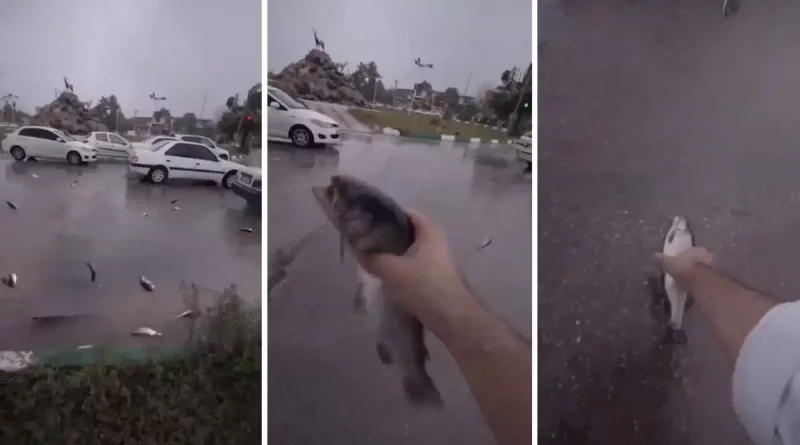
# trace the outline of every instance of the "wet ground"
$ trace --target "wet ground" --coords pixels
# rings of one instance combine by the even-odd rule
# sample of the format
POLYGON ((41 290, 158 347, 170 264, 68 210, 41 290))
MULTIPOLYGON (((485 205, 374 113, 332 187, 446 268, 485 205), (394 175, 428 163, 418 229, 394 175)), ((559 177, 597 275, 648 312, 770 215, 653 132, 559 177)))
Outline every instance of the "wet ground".
POLYGON ((723 19, 720 1, 589 1, 564 1, 549 19, 547 41, 540 49, 539 144, 539 393, 540 444, 745 444, 749 442, 730 405, 731 365, 720 356, 699 313, 690 310, 685 323, 689 341, 683 348, 660 346, 664 315, 650 305, 645 279, 654 269, 650 254, 659 249, 670 218, 677 213, 690 217, 698 242, 716 252, 720 268, 781 300, 796 299, 800 293, 796 272, 800 216, 800 128, 798 121, 800 65, 796 56, 800 41, 800 4, 781 2, 744 2, 737 17, 723 19))
POLYGON ((269 228, 269 250, 274 259, 276 249, 283 249, 293 260, 286 269, 286 275, 271 291, 269 307, 269 443, 277 445, 309 445, 338 443, 425 444, 488 444, 493 440, 455 363, 438 340, 428 336, 431 359, 429 368, 447 404, 444 410, 414 410, 406 404, 398 376, 379 362, 374 349, 374 337, 364 318, 353 313, 352 299, 356 286, 353 259, 347 256, 342 265, 338 256, 338 237, 312 199, 309 186, 327 183, 331 174, 342 172, 359 176, 390 193, 402 203, 427 213, 448 231, 452 245, 469 282, 489 306, 529 338, 531 334, 531 176, 523 172, 526 166, 514 160, 514 150, 505 146, 471 146, 449 142, 423 143, 391 137, 365 135, 345 141, 340 149, 302 150, 271 143, 268 154, 269 228), (477 250, 485 236, 493 239, 488 248, 477 250))
POLYGON ((131 338, 128 332, 140 326, 149 326, 166 334, 159 342, 170 344, 182 344, 184 327, 169 320, 186 308, 178 285, 182 280, 195 283, 201 290, 201 303, 209 302, 216 292, 234 283, 244 298, 254 302, 260 298, 261 256, 260 216, 246 210, 244 201, 229 191, 217 186, 183 182, 164 186, 155 186, 126 178, 126 167, 123 163, 105 162, 90 166, 70 166, 58 163, 34 162, 19 163, 5 158, 0 160, 0 225, 3 231, 0 253, 0 274, 16 273, 20 282, 14 290, 0 285, 0 350, 68 348, 83 344, 108 345, 140 345, 144 340, 131 338), (70 321, 47 326, 32 321, 32 316, 81 315, 70 321), (137 282, 143 274, 155 284, 155 292, 145 292, 137 282), (87 260, 97 269, 97 282, 91 283, 87 260), (16 212, 5 205, 6 199, 19 206, 16 212), (249 234, 238 231, 244 225, 256 230, 249 234))

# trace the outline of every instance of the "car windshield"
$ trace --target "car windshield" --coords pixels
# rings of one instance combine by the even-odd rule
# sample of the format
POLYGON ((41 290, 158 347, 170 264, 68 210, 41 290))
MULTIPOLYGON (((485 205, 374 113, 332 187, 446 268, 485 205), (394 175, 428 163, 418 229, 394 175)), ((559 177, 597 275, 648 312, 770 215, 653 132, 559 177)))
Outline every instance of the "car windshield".
POLYGON ((307 107, 303 104, 295 100, 290 96, 282 91, 276 89, 272 89, 268 91, 272 96, 278 100, 284 105, 289 108, 294 109, 306 109, 307 107))
POLYGON ((58 136, 64 140, 67 141, 73 141, 78 140, 68 135, 67 134, 55 129, 52 131, 58 136))
POLYGON ((168 143, 173 142, 172 140, 164 140, 153 144, 148 148, 152 151, 157 151, 168 143))

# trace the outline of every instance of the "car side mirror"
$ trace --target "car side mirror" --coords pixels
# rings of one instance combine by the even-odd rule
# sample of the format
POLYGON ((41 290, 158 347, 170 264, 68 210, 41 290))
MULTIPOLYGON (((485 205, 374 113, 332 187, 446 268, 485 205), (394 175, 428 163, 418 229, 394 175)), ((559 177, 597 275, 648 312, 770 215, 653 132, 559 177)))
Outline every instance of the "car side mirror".
POLYGON ((65 141, 61 138, 57 138, 56 141, 60 143, 64 143, 65 141))
POLYGON ((279 110, 281 110, 281 107, 279 103, 274 101, 272 102, 270 102, 269 105, 270 107, 279 110))

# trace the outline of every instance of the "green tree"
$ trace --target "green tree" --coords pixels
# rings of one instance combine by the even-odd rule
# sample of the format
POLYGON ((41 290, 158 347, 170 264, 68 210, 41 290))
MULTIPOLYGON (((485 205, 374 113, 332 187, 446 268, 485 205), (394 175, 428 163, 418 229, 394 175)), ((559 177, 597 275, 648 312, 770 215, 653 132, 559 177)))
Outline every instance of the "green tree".
POLYGON ((6 102, 2 109, 3 119, 6 122, 12 122, 12 121, 14 117, 14 111, 11 104, 6 102))
POLYGON ((192 134, 196 134, 197 128, 197 118, 194 113, 185 113, 181 119, 183 127, 184 127, 187 133, 192 134))
POLYGON ((448 87, 443 94, 443 99, 449 109, 456 109, 459 103, 460 95, 457 88, 453 87, 448 87))

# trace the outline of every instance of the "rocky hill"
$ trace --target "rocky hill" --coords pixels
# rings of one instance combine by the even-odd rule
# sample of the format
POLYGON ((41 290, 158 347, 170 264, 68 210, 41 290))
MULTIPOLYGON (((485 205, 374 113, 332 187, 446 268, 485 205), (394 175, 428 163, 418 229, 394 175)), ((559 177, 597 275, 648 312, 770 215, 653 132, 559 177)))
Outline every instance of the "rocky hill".
POLYGON ((294 97, 298 98, 350 105, 363 106, 367 104, 365 98, 354 87, 352 83, 339 69, 327 53, 314 48, 302 59, 285 67, 282 71, 269 80, 269 84, 282 90, 294 97))
POLYGON ((48 126, 62 130, 72 134, 87 134, 93 131, 107 131, 106 126, 78 99, 77 95, 71 92, 65 91, 53 102, 43 107, 33 118, 33 124, 48 126))

